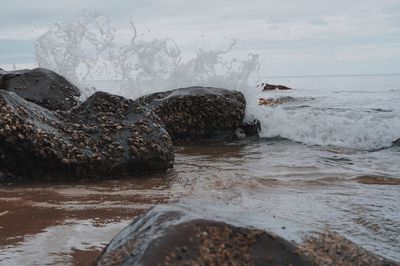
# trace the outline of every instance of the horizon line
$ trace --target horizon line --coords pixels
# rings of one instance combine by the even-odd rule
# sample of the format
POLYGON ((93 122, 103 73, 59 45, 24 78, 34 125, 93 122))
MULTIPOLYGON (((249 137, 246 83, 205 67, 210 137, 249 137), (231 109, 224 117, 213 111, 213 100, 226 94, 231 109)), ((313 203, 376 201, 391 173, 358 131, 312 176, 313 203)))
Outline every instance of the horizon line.
POLYGON ((326 74, 302 75, 287 75, 267 76, 260 76, 260 78, 311 78, 316 77, 314 78, 323 77, 341 77, 368 76, 399 76, 400 74, 400 73, 369 73, 365 74, 326 74))

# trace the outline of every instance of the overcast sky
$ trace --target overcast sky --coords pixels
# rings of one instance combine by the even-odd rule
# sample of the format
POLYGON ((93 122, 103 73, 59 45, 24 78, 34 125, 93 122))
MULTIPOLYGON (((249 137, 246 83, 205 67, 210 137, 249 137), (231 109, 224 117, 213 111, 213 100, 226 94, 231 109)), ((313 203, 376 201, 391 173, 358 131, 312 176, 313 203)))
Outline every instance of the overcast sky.
POLYGON ((140 31, 146 32, 150 30, 152 35, 172 38, 184 49, 190 49, 202 42, 219 47, 229 39, 236 39, 239 43, 237 47, 243 53, 251 52, 260 54, 262 66, 259 74, 267 76, 290 75, 393 73, 400 73, 400 0, 337 0, 333 1, 315 0, 212 0, 195 1, 187 0, 59 0, 0 0, 0 68, 10 68, 14 60, 17 66, 34 65, 34 45, 36 38, 45 32, 54 22, 72 21, 86 9, 103 13, 110 18, 115 27, 123 29, 128 27, 131 19, 140 31))

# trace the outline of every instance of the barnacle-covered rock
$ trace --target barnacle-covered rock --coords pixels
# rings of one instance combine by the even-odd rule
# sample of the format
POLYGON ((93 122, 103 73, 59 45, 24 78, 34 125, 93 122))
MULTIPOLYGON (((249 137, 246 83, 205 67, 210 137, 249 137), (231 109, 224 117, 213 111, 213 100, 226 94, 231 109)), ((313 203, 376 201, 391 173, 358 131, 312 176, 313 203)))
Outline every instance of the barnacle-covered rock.
POLYGON ((277 236, 269 234, 263 231, 251 228, 238 227, 225 223, 201 218, 174 207, 168 206, 156 206, 139 219, 131 224, 116 236, 104 250, 97 262, 97 266, 120 265, 238 265, 312 265, 307 259, 295 252, 296 248, 293 244, 277 236))
POLYGON ((364 249, 355 243, 334 232, 328 231, 316 234, 308 235, 303 243, 290 242, 272 233, 249 227, 240 227, 202 217, 172 205, 158 205, 150 210, 119 233, 105 248, 97 261, 97 266, 120 265, 253 265, 269 265, 273 266, 284 265, 365 265, 394 266, 399 264, 364 249))
POLYGON ((122 97, 100 92, 96 93, 89 98, 83 104, 68 111, 51 111, 36 104, 27 101, 14 93, 0 90, 0 170, 9 176, 32 179, 81 179, 130 175, 157 170, 165 170, 172 167, 174 156, 170 137, 163 127, 159 118, 149 109, 122 97))
POLYGON ((42 106, 50 110, 67 110, 77 105, 80 94, 79 89, 64 78, 58 74, 50 70, 42 68, 38 68, 30 70, 5 71, 0 68, 0 89, 8 91, 14 92, 23 98, 29 101, 42 106))
POLYGON ((237 91, 210 87, 189 87, 169 91, 150 94, 139 98, 138 102, 149 107, 160 117, 166 128, 173 140, 194 140, 220 138, 230 138, 235 136, 235 132, 239 127, 243 120, 245 113, 246 102, 243 94, 237 91))

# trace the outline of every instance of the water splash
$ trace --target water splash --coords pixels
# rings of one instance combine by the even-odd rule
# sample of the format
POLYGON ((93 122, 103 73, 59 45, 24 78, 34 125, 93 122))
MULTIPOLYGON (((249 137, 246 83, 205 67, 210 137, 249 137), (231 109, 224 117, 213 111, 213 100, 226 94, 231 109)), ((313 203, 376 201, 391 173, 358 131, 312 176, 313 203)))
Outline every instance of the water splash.
POLYGON ((227 49, 219 50, 212 50, 198 49, 195 55, 184 61, 183 52, 171 38, 144 40, 143 35, 139 35, 134 24, 130 21, 130 37, 128 42, 121 40, 119 31, 114 28, 106 16, 86 10, 75 22, 65 23, 57 23, 37 39, 36 46, 36 58, 40 66, 54 70, 67 78, 82 88, 85 97, 92 93, 90 87, 97 87, 101 89, 133 98, 146 93, 194 85, 215 86, 236 89, 246 87, 250 78, 256 74, 259 66, 259 56, 250 52, 246 59, 237 59, 232 55, 236 42, 234 41, 227 45, 227 49))
POLYGON ((395 89, 399 84, 396 80, 389 92, 379 90, 386 83, 379 83, 372 85, 353 78, 352 82, 343 84, 335 89, 336 80, 332 80, 325 84, 307 84, 298 90, 275 93, 281 96, 293 96, 296 101, 275 108, 258 106, 259 97, 271 97, 274 93, 263 94, 255 86, 257 82, 265 82, 258 78, 259 56, 253 53, 248 53, 246 58, 236 58, 236 40, 226 44, 226 48, 213 50, 200 48, 193 54, 182 48, 171 38, 150 38, 138 32, 134 24, 130 22, 129 31, 114 28, 106 16, 86 10, 76 21, 65 23, 57 23, 36 40, 36 57, 40 66, 56 71, 80 87, 84 98, 89 96, 96 90, 106 91, 130 98, 135 98, 148 93, 190 86, 213 86, 243 91, 247 102, 246 121, 260 120, 262 127, 262 138, 281 137, 309 145, 334 146, 364 150, 372 150, 391 146, 393 141, 399 138, 400 126, 398 103, 399 95, 395 89), (389 104, 390 112, 383 113, 378 110, 387 110, 389 97, 395 102, 389 104), (365 95, 363 88, 373 87, 375 91, 365 95), (300 108, 303 104, 301 99, 313 99, 304 103, 310 107, 300 108), (350 92, 343 91, 342 86, 350 85, 350 92))

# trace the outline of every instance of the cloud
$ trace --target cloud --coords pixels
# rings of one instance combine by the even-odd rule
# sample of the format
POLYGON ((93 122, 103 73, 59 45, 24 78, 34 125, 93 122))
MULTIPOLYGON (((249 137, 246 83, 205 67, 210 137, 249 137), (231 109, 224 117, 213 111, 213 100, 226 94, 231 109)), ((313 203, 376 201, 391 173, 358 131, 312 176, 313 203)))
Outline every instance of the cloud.
MULTIPOLYGON (((0 0, 2 6, 0 13, 2 20, 0 27, 0 64, 9 64, 12 57, 20 57, 30 52, 28 42, 34 43, 35 39, 44 32, 55 22, 72 21, 85 9, 94 10, 109 16, 115 27, 120 30, 121 39, 129 39, 129 20, 133 20, 139 31, 144 32, 147 37, 171 37, 184 49, 191 51, 202 45, 212 48, 222 48, 233 39, 238 40, 237 53, 245 54, 252 51, 260 53, 263 60, 274 65, 288 64, 284 71, 296 74, 302 64, 313 64, 307 71, 343 71, 335 61, 345 60, 356 72, 361 63, 379 61, 376 65, 385 66, 385 59, 389 62, 387 66, 400 68, 400 63, 393 65, 393 60, 400 60, 398 49, 400 42, 400 2, 396 0, 382 0, 378 3, 374 0, 344 0, 328 1, 306 0, 299 1, 295 0, 253 0, 249 1, 235 0, 194 1, 180 0, 137 0, 133 1, 117 0, 110 1, 90 0, 85 1, 77 0, 64 1, 38 0, 28 2, 20 0, 6 1, 0 0), (15 46, 10 45, 14 40, 15 46)), ((282 73, 266 65, 260 69, 266 74, 271 72, 282 73)), ((27 60, 32 60, 33 56, 23 57, 27 60)), ((376 69, 371 64, 371 71, 376 69)))

